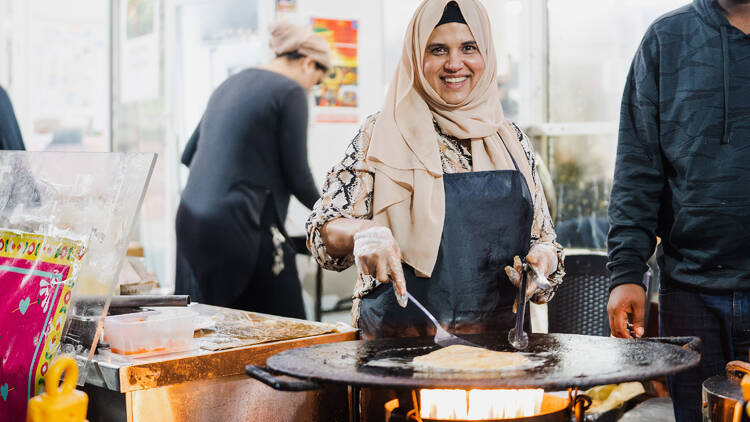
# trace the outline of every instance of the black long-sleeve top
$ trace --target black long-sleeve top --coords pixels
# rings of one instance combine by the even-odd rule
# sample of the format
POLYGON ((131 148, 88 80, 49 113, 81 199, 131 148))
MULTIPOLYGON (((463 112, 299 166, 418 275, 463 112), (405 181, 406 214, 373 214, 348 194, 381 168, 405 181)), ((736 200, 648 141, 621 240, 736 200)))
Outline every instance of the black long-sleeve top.
POLYGON ((610 230, 608 240, 612 288, 622 284, 641 284, 647 261, 654 250, 657 236, 661 237, 663 253, 659 257, 659 265, 663 275, 675 282, 709 290, 741 290, 750 288, 750 255, 746 249, 750 241, 750 201, 748 193, 750 182, 750 82, 750 46, 747 35, 731 25, 715 0, 695 0, 690 4, 671 12, 655 21, 646 34, 633 61, 624 92, 614 181, 609 209, 610 230))
POLYGON ((16 118, 11 102, 5 90, 0 86, 0 149, 5 150, 24 150, 25 148, 20 130, 16 118))
POLYGON ((308 208, 312 208, 320 195, 309 168, 307 158, 308 103, 306 91, 299 83, 280 74, 260 69, 248 69, 229 78, 214 91, 201 121, 188 142, 181 161, 190 168, 190 175, 182 197, 182 204, 198 215, 213 216, 224 214, 221 205, 230 192, 242 192, 247 198, 246 210, 254 222, 258 223, 262 209, 269 194, 273 197, 280 222, 285 220, 291 194, 295 196, 308 208))

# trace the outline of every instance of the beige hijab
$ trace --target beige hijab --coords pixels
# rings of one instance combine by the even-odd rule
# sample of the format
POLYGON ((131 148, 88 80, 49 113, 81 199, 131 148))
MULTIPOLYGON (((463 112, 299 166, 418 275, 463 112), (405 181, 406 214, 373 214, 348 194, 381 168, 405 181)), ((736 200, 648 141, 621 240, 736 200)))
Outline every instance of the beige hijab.
POLYGON ((367 164, 375 173, 373 208, 374 221, 390 227, 403 253, 403 261, 413 267, 419 276, 430 277, 437 258, 445 214, 445 202, 442 167, 438 142, 433 123, 434 118, 444 132, 459 139, 470 139, 474 171, 514 169, 514 165, 502 140, 515 158, 530 187, 533 182, 529 163, 511 125, 505 120, 496 86, 497 62, 488 14, 479 0, 456 0, 486 63, 484 72, 471 93, 462 104, 454 105, 447 104, 428 83, 423 73, 423 56, 429 38, 450 0, 425 0, 417 9, 407 30, 401 59, 380 115, 376 121, 366 159, 367 164))

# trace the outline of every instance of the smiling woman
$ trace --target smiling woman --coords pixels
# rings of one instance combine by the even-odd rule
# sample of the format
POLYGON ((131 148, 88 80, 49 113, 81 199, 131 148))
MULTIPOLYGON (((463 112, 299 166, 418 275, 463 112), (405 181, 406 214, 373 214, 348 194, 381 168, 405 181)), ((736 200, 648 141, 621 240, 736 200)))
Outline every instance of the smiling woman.
POLYGON ((547 289, 532 288, 528 293, 536 302, 547 302, 562 279, 563 250, 556 243, 547 206, 534 167, 533 154, 528 138, 512 123, 505 119, 497 90, 497 61, 489 18, 480 0, 426 0, 417 8, 405 36, 403 53, 381 112, 369 118, 351 144, 344 160, 330 171, 322 196, 308 221, 308 246, 321 265, 339 271, 356 263, 358 274, 352 317, 365 338, 398 337, 432 334, 433 326, 414 306, 403 309, 406 290, 426 306, 445 327, 458 332, 506 332, 513 323, 512 309, 521 267, 521 256, 542 275, 550 278, 547 289))

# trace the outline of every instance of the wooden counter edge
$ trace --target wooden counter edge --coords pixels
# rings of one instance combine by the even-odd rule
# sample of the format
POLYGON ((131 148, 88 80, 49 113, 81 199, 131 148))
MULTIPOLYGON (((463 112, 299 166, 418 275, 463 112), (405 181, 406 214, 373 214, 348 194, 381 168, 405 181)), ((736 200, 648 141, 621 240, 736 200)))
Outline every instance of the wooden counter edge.
POLYGON ((315 336, 254 345, 217 352, 209 354, 179 358, 172 360, 125 367, 119 369, 120 391, 123 393, 160 387, 192 381, 211 379, 228 376, 243 374, 245 366, 249 364, 264 365, 268 357, 288 349, 304 347, 320 344, 356 340, 357 336, 356 330, 342 333, 334 333, 315 336))

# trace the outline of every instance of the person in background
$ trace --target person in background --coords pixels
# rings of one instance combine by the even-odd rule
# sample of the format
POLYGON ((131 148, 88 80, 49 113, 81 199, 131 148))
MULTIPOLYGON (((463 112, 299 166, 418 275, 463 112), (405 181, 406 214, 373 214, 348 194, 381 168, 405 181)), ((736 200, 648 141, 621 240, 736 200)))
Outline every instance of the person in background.
POLYGON ((645 288, 641 282, 659 235, 661 242, 657 254, 661 275, 659 297, 659 328, 661 336, 699 336, 702 341, 702 359, 698 367, 667 378, 677 422, 701 421, 701 385, 706 378, 723 373, 727 361, 738 359, 747 361, 750 344, 750 254, 745 247, 750 241, 750 200, 748 194, 750 183, 750 82, 750 0, 695 0, 691 3, 656 20, 648 30, 635 56, 624 91, 616 165, 609 212, 610 230, 608 237, 609 267, 612 273, 608 310, 613 334, 624 338, 641 337, 644 331, 645 288))
POLYGON ((245 70, 229 78, 214 91, 198 126, 188 142, 181 160, 191 170, 178 210, 176 220, 177 252, 176 294, 186 294, 203 303, 297 318, 305 318, 300 284, 295 263, 295 253, 283 229, 291 194, 310 209, 319 197, 307 160, 308 91, 319 83, 331 67, 331 53, 327 42, 307 29, 290 23, 280 22, 272 25, 270 45, 276 56, 268 65, 245 70))
POLYGON ((10 99, 6 91, 0 85, 0 150, 25 150, 25 148, 22 137, 10 99))
POLYGON ((449 330, 467 333, 507 332, 514 322, 513 306, 522 269, 522 257, 540 276, 531 278, 527 295, 540 304, 549 300, 562 280, 564 253, 557 243, 542 188, 534 164, 534 154, 528 138, 517 126, 505 119, 496 87, 497 63, 488 14, 479 0, 426 0, 418 7, 407 30, 402 57, 381 112, 368 118, 346 152, 345 158, 329 172, 322 195, 307 222, 308 247, 321 265, 331 270, 343 270, 355 263, 358 270, 352 318, 365 338, 402 337, 434 334, 434 327, 414 305, 403 309, 407 289, 449 330))

